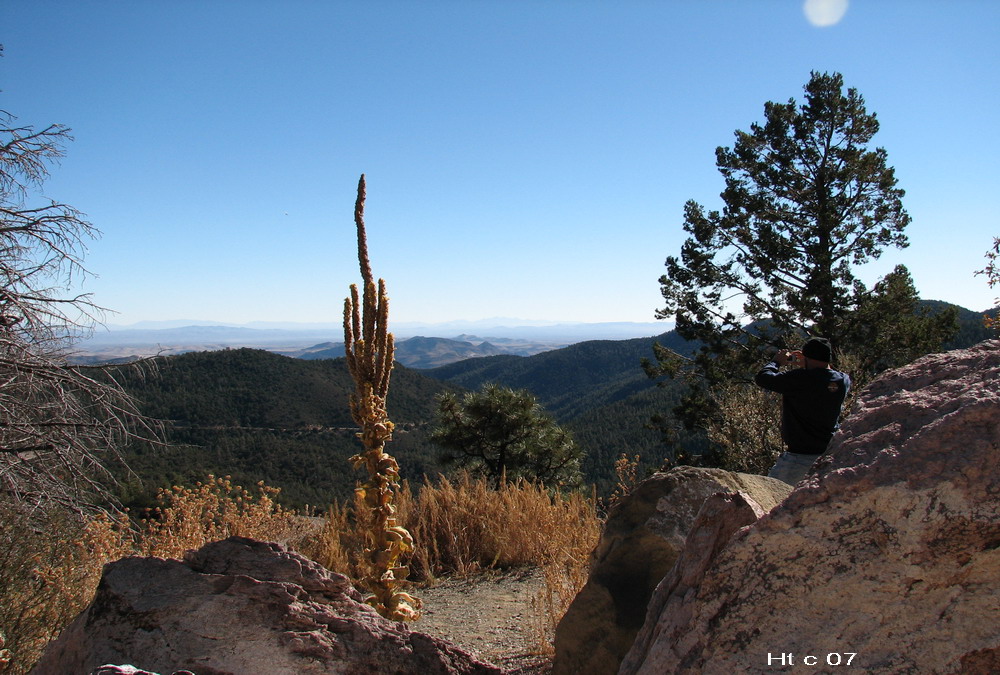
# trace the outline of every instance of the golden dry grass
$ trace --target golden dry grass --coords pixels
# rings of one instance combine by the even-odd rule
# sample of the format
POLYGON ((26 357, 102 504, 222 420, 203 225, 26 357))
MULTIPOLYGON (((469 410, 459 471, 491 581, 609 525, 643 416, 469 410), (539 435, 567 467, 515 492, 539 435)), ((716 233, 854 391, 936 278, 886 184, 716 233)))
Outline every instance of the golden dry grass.
MULTIPOLYGON (((54 513, 30 523, 9 504, 0 507, 0 641, 0 674, 15 675, 28 672, 48 642, 91 601, 104 563, 134 554, 176 558, 211 541, 237 535, 285 543, 332 570, 346 574, 358 583, 370 573, 363 550, 368 545, 371 515, 360 498, 350 505, 332 505, 321 525, 307 534, 303 518, 277 504, 277 490, 260 483, 254 492, 232 484, 229 478, 210 477, 190 489, 179 486, 160 492, 158 508, 136 524, 102 514, 86 518, 54 513)), ((599 537, 600 524, 594 499, 576 493, 562 494, 530 482, 504 482, 499 489, 465 475, 453 480, 426 481, 416 495, 405 482, 395 498, 396 516, 413 534, 418 546, 411 564, 415 577, 429 584, 438 576, 471 574, 490 568, 537 566, 544 574, 546 589, 536 600, 546 620, 538 628, 540 649, 545 649, 553 628, 586 580, 588 559, 599 537)))
MULTIPOLYGON (((413 534, 418 547, 410 564, 417 579, 428 581, 443 575, 465 575, 491 568, 507 568, 529 565, 541 567, 567 564, 584 565, 599 536, 600 524, 593 499, 574 493, 564 495, 528 481, 504 482, 495 490, 486 481, 463 474, 453 481, 440 476, 435 484, 427 479, 416 496, 405 482, 396 497, 397 517, 413 534)), ((365 510, 359 500, 348 506, 334 506, 328 511, 322 531, 303 551, 328 568, 359 580, 365 573, 359 554, 367 524, 365 510)))
POLYGON ((39 657, 46 644, 90 602, 99 580, 104 562, 122 557, 130 552, 130 544, 121 523, 103 514, 86 520, 59 512, 28 513, 9 504, 0 505, 0 638, 5 648, 0 655, 0 672, 7 674, 25 674, 39 657))
POLYGON ((86 517, 62 512, 28 513, 12 504, 0 504, 0 634, 5 643, 0 656, 0 674, 17 675, 28 672, 50 640, 90 603, 105 563, 133 554, 176 558, 211 541, 237 535, 280 541, 294 535, 299 528, 297 518, 274 501, 277 490, 260 484, 255 495, 223 478, 212 477, 190 489, 179 487, 159 492, 159 506, 150 517, 133 526, 124 516, 117 518, 102 513, 86 517))
POLYGON ((271 541, 286 541, 295 532, 297 520, 295 512, 285 509, 275 501, 280 490, 266 486, 263 482, 257 484, 256 494, 239 485, 232 485, 230 477, 217 477, 209 475, 205 482, 197 482, 194 488, 175 486, 169 490, 161 489, 157 497, 159 505, 148 518, 141 520, 136 549, 141 555, 176 558, 182 558, 185 551, 199 548, 208 542, 221 540, 231 536, 242 536, 271 541))
MULTIPOLYGON (((546 588, 535 600, 535 616, 543 617, 534 629, 540 651, 550 651, 554 628, 587 580, 589 557, 600 535, 601 525, 594 498, 575 493, 562 494, 528 481, 504 482, 495 490, 484 480, 464 474, 453 481, 440 476, 435 484, 427 479, 415 497, 406 483, 396 497, 397 516, 414 537, 417 549, 411 564, 414 578, 428 584, 441 576, 474 574, 483 570, 533 566, 542 570, 546 588)), ((368 574, 362 550, 369 525, 361 500, 352 505, 331 507, 319 535, 305 546, 303 552, 330 569, 360 580, 368 574)))

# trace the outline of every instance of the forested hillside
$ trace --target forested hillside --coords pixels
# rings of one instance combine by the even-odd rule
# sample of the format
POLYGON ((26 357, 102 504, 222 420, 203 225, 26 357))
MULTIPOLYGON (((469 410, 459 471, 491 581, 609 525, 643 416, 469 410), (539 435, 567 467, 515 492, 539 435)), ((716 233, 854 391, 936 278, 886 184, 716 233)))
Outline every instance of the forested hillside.
MULTIPOLYGON (((668 455, 660 433, 649 426, 652 415, 667 415, 679 399, 681 385, 672 383, 661 388, 647 378, 641 366, 642 358, 651 358, 654 341, 681 352, 691 348, 672 331, 657 337, 615 341, 590 341, 528 357, 498 356, 472 359, 425 371, 429 375, 474 391, 489 382, 531 391, 560 424, 570 431, 584 451, 583 472, 587 482, 597 484, 599 493, 608 494, 615 484, 614 462, 621 455, 641 455, 643 468, 658 468, 668 455)), ((690 451, 700 452, 704 444, 697 434, 687 434, 678 439, 690 451)))
MULTIPOLYGON (((286 503, 322 505, 349 495, 359 477, 346 460, 360 449, 348 408, 348 396, 354 386, 343 359, 308 361, 289 358, 260 350, 240 349, 185 354, 158 359, 158 375, 144 378, 127 375, 128 387, 140 400, 147 415, 168 421, 169 448, 132 447, 126 461, 143 480, 142 486, 126 477, 122 497, 127 504, 145 504, 157 487, 180 483, 188 485, 210 473, 229 475, 246 486, 261 480, 282 489, 286 503)), ((439 470, 426 437, 428 422, 433 418, 436 395, 452 387, 398 365, 393 374, 388 406, 397 430, 393 443, 404 476, 419 480, 424 473, 435 473, 439 470)))
POLYGON ((686 349, 685 343, 672 331, 661 336, 618 341, 589 341, 528 357, 498 356, 471 359, 423 371, 432 377, 469 389, 477 389, 489 381, 513 388, 530 390, 558 421, 566 422, 594 409, 630 396, 651 386, 641 367, 641 359, 651 357, 653 342, 681 351, 686 349))
MULTIPOLYGON (((314 360, 294 359, 259 350, 238 349, 184 354, 158 359, 158 375, 146 378, 128 377, 129 389, 138 396, 147 415, 168 421, 169 448, 131 448, 127 460, 144 483, 123 478, 122 500, 131 505, 148 504, 157 487, 200 480, 208 473, 229 474, 244 485, 263 480, 282 489, 286 503, 319 505, 348 496, 358 477, 346 460, 359 449, 346 401, 353 386, 343 358, 314 360)), ((499 356, 474 359, 424 372, 396 364, 387 407, 397 429, 392 444, 404 476, 415 481, 438 472, 437 449, 426 438, 435 416, 437 394, 450 389, 475 389, 488 380, 532 391, 549 412, 570 429, 587 454, 583 466, 586 481, 606 493, 613 485, 615 459, 623 453, 641 453, 649 465, 657 465, 664 455, 659 433, 648 427, 650 415, 667 412, 676 401, 676 390, 659 388, 646 378, 639 363, 649 355, 654 338, 619 341, 592 341, 529 357, 499 356)), ((684 344, 668 333, 657 340, 681 349, 684 344)))
POLYGON ((944 345, 946 350, 965 348, 992 337, 990 331, 984 324, 983 320, 984 314, 996 317, 999 311, 995 308, 984 312, 975 312, 946 302, 933 300, 921 300, 920 305, 934 314, 952 308, 957 309, 959 329, 955 336, 944 345))
MULTIPOLYGON (((346 460, 359 450, 346 400, 353 386, 343 358, 313 360, 295 359, 260 350, 240 349, 195 353, 160 358, 157 376, 142 378, 126 375, 129 390, 141 399, 146 414, 168 421, 170 448, 130 448, 127 460, 144 483, 123 476, 122 500, 133 505, 147 504, 157 487, 200 480, 208 473, 228 474, 244 485, 263 480, 282 489, 285 503, 322 505, 349 495, 358 477, 346 460)), ((396 364, 387 409, 397 428, 392 445, 405 477, 416 482, 441 470, 427 434, 436 414, 436 395, 447 390, 477 390, 487 381, 532 392, 561 425, 570 430, 586 454, 582 467, 586 482, 596 484, 600 493, 607 494, 614 485, 614 462, 621 454, 642 455, 644 468, 658 467, 668 454, 659 432, 649 427, 652 415, 667 415, 680 399, 680 384, 658 387, 642 372, 641 359, 651 357, 654 340, 679 351, 690 348, 672 331, 656 338, 585 342, 527 357, 504 355, 471 359, 428 370, 416 370, 396 364)), ((964 347, 986 338, 981 313, 960 310, 961 331, 948 348, 964 347)), ((701 452, 705 441, 691 433, 678 439, 688 451, 701 452)), ((933 310, 946 306, 942 303, 926 302, 933 310)))

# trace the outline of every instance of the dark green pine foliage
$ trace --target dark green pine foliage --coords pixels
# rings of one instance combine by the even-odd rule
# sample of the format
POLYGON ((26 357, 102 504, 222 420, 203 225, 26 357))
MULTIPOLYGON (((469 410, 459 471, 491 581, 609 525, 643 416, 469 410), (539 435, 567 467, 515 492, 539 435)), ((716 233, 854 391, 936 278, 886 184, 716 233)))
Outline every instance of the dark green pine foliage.
MULTIPOLYGON (((281 502, 298 508, 307 503, 324 508, 334 498, 342 500, 350 496, 358 477, 346 459, 357 452, 357 429, 347 408, 347 396, 354 388, 344 358, 315 361, 294 359, 260 350, 238 349, 195 353, 159 358, 157 377, 137 378, 122 370, 126 388, 139 399, 143 411, 151 417, 166 420, 168 447, 133 446, 125 451, 125 459, 135 474, 121 474, 119 497, 127 506, 149 506, 157 488, 176 484, 191 485, 208 474, 231 475, 239 484, 252 485, 261 480, 282 490, 281 502), (331 461, 330 457, 343 457, 345 461, 331 461)), ((436 396, 453 388, 397 364, 387 405, 397 423, 393 441, 404 474, 418 478, 441 470, 427 436, 430 419, 434 418, 436 396)))
POLYGON ((747 379, 770 347, 796 346, 806 334, 828 337, 838 351, 860 354, 868 368, 882 368, 902 363, 940 345, 954 331, 955 315, 915 316, 917 296, 905 267, 900 267, 870 290, 855 275, 856 266, 878 259, 886 248, 908 245, 904 231, 911 219, 901 204, 903 195, 884 149, 870 145, 880 126, 874 113, 867 112, 863 98, 853 87, 844 91, 842 75, 813 73, 806 87, 804 102, 765 103, 763 124, 752 123, 749 132, 737 131, 735 145, 716 149, 717 165, 725 180, 722 211, 708 211, 694 200, 686 203, 684 228, 688 235, 679 255, 666 258, 667 273, 659 280, 665 304, 658 317, 675 319, 678 334, 702 345, 690 363, 670 350, 660 349, 651 374, 676 374, 681 370, 697 373, 692 390, 679 412, 690 425, 711 412, 711 383, 734 378, 747 379))
POLYGON ((667 380, 656 386, 644 373, 640 365, 657 343, 683 354, 691 354, 695 347, 671 331, 660 336, 617 341, 607 340, 588 341, 528 357, 512 356, 494 356, 470 359, 424 371, 428 375, 473 391, 491 383, 515 389, 528 389, 564 429, 570 432, 583 453, 581 468, 587 484, 596 484, 599 494, 606 496, 615 488, 614 462, 623 454, 629 456, 642 455, 641 472, 676 464, 680 458, 703 452, 705 445, 703 434, 682 430, 669 436, 665 445, 663 430, 650 422, 652 417, 665 415, 678 404, 683 393, 683 383, 667 380))
POLYGON ((466 393, 462 397, 448 392, 440 396, 437 424, 431 435, 431 440, 443 449, 442 458, 445 464, 456 464, 486 477, 496 486, 504 478, 510 481, 521 479, 536 480, 547 485, 577 486, 581 483, 580 462, 582 453, 569 433, 561 428, 549 414, 544 411, 534 395, 524 390, 515 390, 494 384, 487 384, 480 391, 466 393))

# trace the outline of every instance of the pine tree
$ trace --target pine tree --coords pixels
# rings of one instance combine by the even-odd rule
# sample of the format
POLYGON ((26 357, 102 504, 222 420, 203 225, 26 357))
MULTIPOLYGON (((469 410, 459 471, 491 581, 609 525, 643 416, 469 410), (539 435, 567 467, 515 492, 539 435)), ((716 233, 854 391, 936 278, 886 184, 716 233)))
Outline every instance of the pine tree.
POLYGON ((722 211, 708 211, 694 200, 686 203, 684 228, 688 235, 679 255, 666 258, 667 272, 660 280, 665 306, 657 312, 659 318, 674 318, 679 335, 702 345, 691 361, 663 348, 656 350, 657 364, 646 364, 650 376, 686 371, 697 374, 692 391, 678 411, 689 427, 713 413, 712 384, 735 379, 747 380, 769 347, 796 346, 807 334, 828 337, 838 351, 864 353, 864 368, 876 369, 895 365, 938 347, 956 328, 954 314, 923 316, 917 312, 917 295, 906 267, 900 266, 870 290, 855 276, 856 267, 879 258, 885 249, 909 245, 904 231, 911 220, 902 203, 903 194, 883 148, 870 146, 880 124, 855 88, 844 89, 841 74, 813 73, 805 88, 804 102, 765 103, 763 123, 752 123, 749 132, 737 130, 735 145, 716 150, 717 166, 725 180, 722 211))
POLYGON ((581 479, 580 469, 581 451, 568 433, 546 414, 530 392, 488 384, 481 391, 467 393, 461 398, 449 393, 440 396, 438 422, 430 439, 443 448, 443 462, 462 466, 488 478, 497 486, 504 479, 528 479, 551 485, 559 484, 578 485, 581 479))

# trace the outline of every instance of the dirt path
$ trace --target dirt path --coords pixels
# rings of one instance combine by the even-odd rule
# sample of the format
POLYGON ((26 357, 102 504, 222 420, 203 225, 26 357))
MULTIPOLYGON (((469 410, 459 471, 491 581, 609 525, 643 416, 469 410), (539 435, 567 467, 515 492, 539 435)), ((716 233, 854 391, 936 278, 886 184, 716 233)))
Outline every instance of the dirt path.
POLYGON ((423 617, 410 628, 444 638, 482 659, 520 675, 548 673, 551 668, 551 635, 542 637, 547 621, 540 609, 545 583, 538 569, 521 569, 502 573, 490 572, 470 577, 445 579, 433 587, 415 589, 415 593, 424 603, 423 617))

